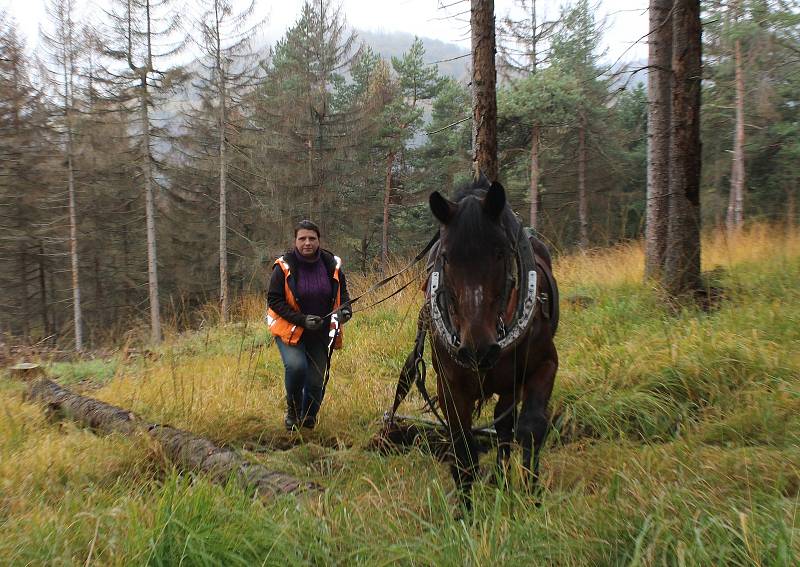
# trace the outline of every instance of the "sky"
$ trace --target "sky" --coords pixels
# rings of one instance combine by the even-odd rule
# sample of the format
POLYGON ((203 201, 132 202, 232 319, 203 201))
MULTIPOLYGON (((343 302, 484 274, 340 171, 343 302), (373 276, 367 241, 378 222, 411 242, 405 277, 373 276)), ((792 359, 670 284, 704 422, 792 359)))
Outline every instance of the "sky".
MULTIPOLYGON (((340 0, 348 24, 353 28, 374 31, 401 31, 457 44, 469 50, 468 17, 469 2, 453 0, 340 0)), ((605 18, 607 30, 604 36, 605 59, 613 61, 619 58, 622 62, 646 59, 647 47, 642 37, 647 33, 648 21, 647 8, 648 0, 599 0, 598 20, 605 18)), ((0 0, 0 7, 15 19, 29 46, 36 46, 39 24, 46 22, 45 0, 0 0)), ((303 0, 256 0, 259 14, 268 18, 264 34, 274 42, 297 18, 303 0)), ((75 0, 79 15, 98 14, 110 0, 75 0)), ((513 0, 495 0, 495 15, 499 19, 513 11, 517 3, 513 0)), ((565 0, 540 0, 546 17, 555 17, 565 0)), ((246 5, 250 0, 233 0, 234 4, 246 5)), ((184 0, 189 7, 193 0, 184 0)))

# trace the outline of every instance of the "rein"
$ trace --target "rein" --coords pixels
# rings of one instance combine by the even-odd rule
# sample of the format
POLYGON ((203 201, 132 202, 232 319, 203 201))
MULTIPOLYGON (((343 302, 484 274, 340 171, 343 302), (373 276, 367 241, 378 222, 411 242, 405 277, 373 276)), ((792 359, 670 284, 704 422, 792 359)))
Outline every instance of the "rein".
MULTIPOLYGON (((425 386, 426 367, 423 357, 426 330, 423 322, 423 312, 428 311, 431 330, 445 347, 453 360, 463 367, 473 369, 459 361, 455 354, 459 344, 457 335, 451 330, 446 303, 447 291, 443 283, 443 263, 440 255, 436 260, 429 277, 428 292, 428 299, 421 312, 418 330, 412 355, 401 373, 396 390, 392 409, 384 414, 384 422, 388 425, 393 424, 397 409, 407 395, 413 381, 426 404, 434 415, 439 424, 446 428, 447 424, 437 411, 435 402, 425 386)), ((528 235, 521 223, 512 240, 517 272, 522 277, 515 288, 526 291, 522 297, 518 294, 510 329, 506 332, 504 326, 500 329, 503 334, 499 344, 503 350, 516 346, 521 340, 533 321, 537 302, 547 303, 545 293, 539 294, 537 264, 528 235)), ((515 403, 486 425, 472 428, 473 432, 486 430, 495 426, 517 408, 515 403)), ((511 298, 515 286, 509 284, 506 296, 511 298)))
MULTIPOLYGON (((380 280, 364 292, 340 305, 340 306, 323 317, 323 319, 330 317, 331 321, 330 329, 328 335, 329 340, 327 362, 322 391, 324 396, 325 390, 330 379, 330 368, 336 339, 340 331, 341 324, 338 319, 338 310, 347 306, 351 306, 365 296, 379 289, 409 270, 425 256, 439 239, 439 232, 437 231, 431 239, 409 264, 399 271, 380 280)), ((375 306, 385 301, 398 294, 416 280, 412 279, 390 295, 359 310, 363 311, 375 306)))

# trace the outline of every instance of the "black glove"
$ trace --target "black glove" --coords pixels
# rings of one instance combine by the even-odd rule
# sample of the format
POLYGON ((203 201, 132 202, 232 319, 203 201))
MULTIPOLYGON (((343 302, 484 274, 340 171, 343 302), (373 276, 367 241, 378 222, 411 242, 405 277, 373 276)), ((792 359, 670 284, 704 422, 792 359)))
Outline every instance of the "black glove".
POLYGON ((343 324, 349 321, 352 317, 352 311, 350 307, 346 306, 337 310, 338 321, 343 324))
POLYGON ((306 315, 303 327, 310 331, 315 331, 321 328, 324 320, 320 317, 315 315, 306 315))

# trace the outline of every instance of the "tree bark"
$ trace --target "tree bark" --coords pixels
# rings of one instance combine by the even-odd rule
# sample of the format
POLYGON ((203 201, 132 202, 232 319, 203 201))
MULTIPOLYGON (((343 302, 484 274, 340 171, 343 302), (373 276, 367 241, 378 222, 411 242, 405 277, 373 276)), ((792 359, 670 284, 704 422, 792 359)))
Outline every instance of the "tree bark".
POLYGON ((225 74, 222 62, 222 56, 219 5, 216 1, 214 6, 215 12, 216 42, 215 49, 218 86, 219 122, 219 202, 219 266, 220 288, 220 320, 223 324, 228 321, 229 299, 227 253, 227 192, 226 184, 227 180, 226 145, 227 99, 225 74))
POLYGON ((68 175, 68 189, 70 236, 71 275, 73 292, 73 317, 75 344, 75 350, 79 352, 83 350, 83 343, 81 297, 81 292, 79 278, 79 263, 77 237, 77 222, 74 175, 72 152, 72 133, 68 130, 67 153, 68 175))
POLYGON ((144 180, 147 244, 148 278, 149 299, 151 322, 151 342, 160 343, 162 338, 158 284, 155 215, 155 201, 153 188, 148 105, 148 94, 146 73, 142 71, 140 90, 140 119, 142 131, 142 173, 144 180))
POLYGON ((741 42, 738 38, 735 42, 735 54, 734 52, 736 93, 735 102, 735 125, 730 192, 726 223, 728 231, 741 229, 743 223, 743 204, 745 177, 744 148, 745 139, 744 114, 744 98, 745 94, 742 61, 741 42))
POLYGON ((28 400, 44 405, 48 414, 70 419, 101 433, 131 435, 139 432, 146 433, 158 443, 171 462, 181 469, 206 474, 213 482, 224 483, 232 478, 248 489, 254 489, 261 499, 269 500, 283 494, 293 494, 322 488, 314 483, 300 480, 282 473, 270 471, 261 465, 247 461, 231 449, 220 447, 207 439, 179 429, 145 422, 129 411, 97 400, 76 394, 47 379, 42 379, 32 384, 28 393, 28 400))
POLYGON ((49 337, 53 334, 50 322, 47 294, 47 284, 45 266, 45 253, 44 246, 41 239, 38 244, 38 269, 40 293, 40 311, 44 333, 45 337, 49 337))
POLYGON ((20 288, 22 333, 25 340, 30 339, 30 323, 31 319, 30 308, 28 278, 28 257, 25 240, 21 239, 18 246, 19 248, 18 254, 19 262, 20 288))
POLYGON ((389 239, 389 225, 390 219, 389 212, 391 193, 392 175, 396 152, 390 152, 387 161, 387 167, 385 179, 385 185, 383 205, 382 251, 381 260, 381 267, 384 274, 388 273, 389 239))
POLYGON ((579 138, 578 157, 578 202, 579 224, 579 246, 583 249, 587 248, 589 243, 588 234, 588 204, 586 190, 586 164, 587 160, 585 139, 586 133, 586 126, 585 121, 582 116, 581 119, 578 134, 579 138))
POLYGON ((700 202, 699 193, 701 166, 700 116, 701 90, 701 37, 700 0, 675 0, 673 15, 673 51, 672 60, 673 78, 671 102, 670 190, 669 225, 664 280, 666 290, 674 297, 700 290, 700 202))
POLYGON ((538 229, 539 199, 539 182, 541 171, 539 157, 539 150, 541 133, 541 129, 539 123, 534 123, 532 130, 532 135, 530 159, 530 187, 529 191, 530 207, 530 226, 534 229, 538 229))
POLYGON ((661 275, 665 262, 668 226, 669 196, 670 105, 672 42, 672 0, 650 0, 649 17, 648 96, 647 182, 645 241, 645 278, 657 278, 661 275))
POLYGON ((496 126, 497 120, 496 85, 494 0, 471 0, 471 17, 472 79, 473 114, 473 154, 472 158, 473 176, 477 179, 482 172, 490 181, 496 181, 498 177, 497 142, 496 126))

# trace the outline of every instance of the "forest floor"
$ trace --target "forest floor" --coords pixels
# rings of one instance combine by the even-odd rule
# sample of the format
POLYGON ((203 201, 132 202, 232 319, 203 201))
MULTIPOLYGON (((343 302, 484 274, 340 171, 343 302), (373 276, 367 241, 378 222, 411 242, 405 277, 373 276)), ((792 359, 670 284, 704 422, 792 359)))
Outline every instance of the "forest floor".
MULTIPOLYGON (((262 502, 230 482, 226 487, 172 469, 147 437, 98 436, 67 421, 49 421, 40 407, 23 401, 25 385, 0 375, 0 564, 205 565, 388 564, 439 565, 797 565, 800 560, 800 235, 757 225, 737 237, 713 236, 704 241, 704 265, 726 297, 713 311, 665 306, 658 291, 642 284, 643 253, 638 243, 559 259, 554 270, 562 290, 562 316, 557 341, 561 362, 551 406, 559 421, 542 457, 544 491, 540 507, 519 487, 518 459, 510 492, 481 481, 475 488, 475 512, 462 520, 453 516, 456 500, 448 468, 423 449, 387 455, 365 450, 392 398, 398 372, 413 340, 419 293, 408 290, 397 298, 356 315, 346 328, 346 348, 334 356, 331 382, 317 429, 297 436, 284 432, 282 424, 284 400, 281 362, 261 320, 263 301, 253 299, 248 322, 173 335, 146 357, 121 351, 105 359, 50 363, 47 371, 64 386, 131 410, 148 421, 174 425, 239 449, 249 459, 322 485, 324 492, 262 502)), ((411 395, 402 413, 419 413, 421 399, 411 395)), ((353 287, 364 289, 370 281, 353 278, 353 287)), ((491 453, 481 461, 488 470, 493 460, 491 453)))

